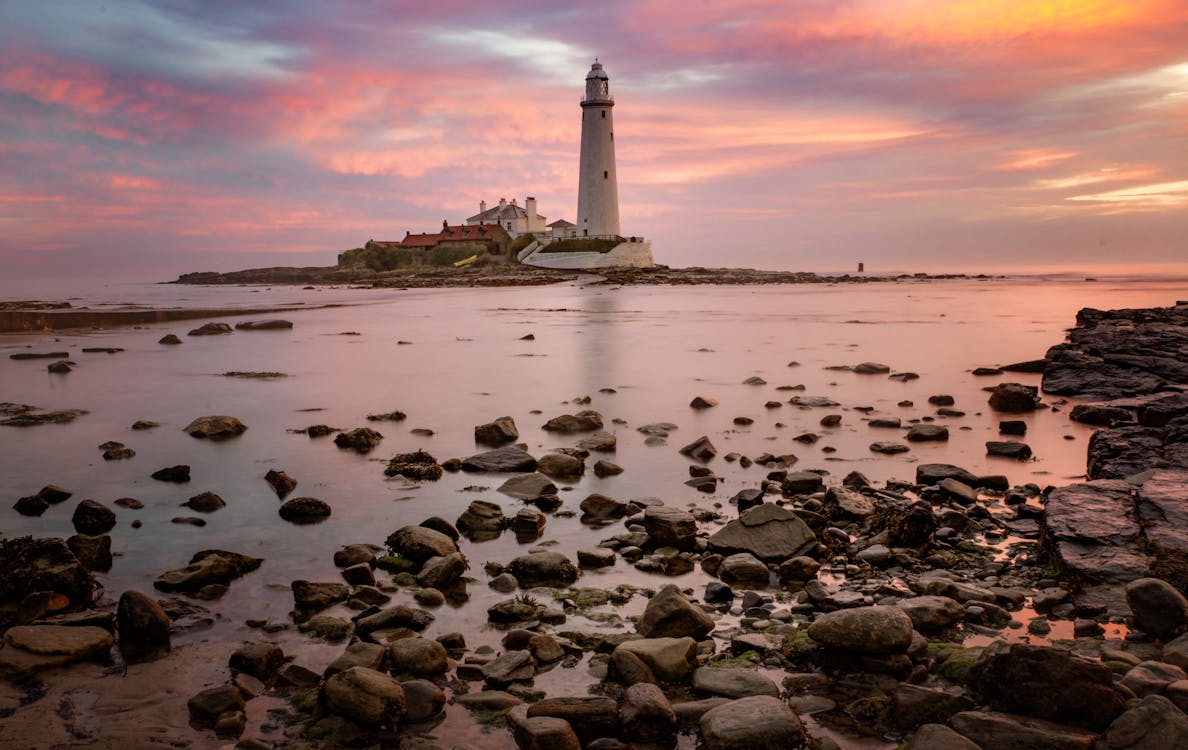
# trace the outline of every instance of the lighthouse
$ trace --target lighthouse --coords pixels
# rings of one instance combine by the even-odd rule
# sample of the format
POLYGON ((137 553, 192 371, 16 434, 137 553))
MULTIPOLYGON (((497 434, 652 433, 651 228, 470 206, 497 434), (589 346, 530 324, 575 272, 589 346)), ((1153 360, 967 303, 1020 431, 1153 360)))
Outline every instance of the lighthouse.
POLYGON ((586 77, 585 97, 581 102, 582 124, 576 230, 579 237, 620 236, 620 227, 612 113, 614 102, 609 92, 609 78, 602 65, 596 59, 586 77))

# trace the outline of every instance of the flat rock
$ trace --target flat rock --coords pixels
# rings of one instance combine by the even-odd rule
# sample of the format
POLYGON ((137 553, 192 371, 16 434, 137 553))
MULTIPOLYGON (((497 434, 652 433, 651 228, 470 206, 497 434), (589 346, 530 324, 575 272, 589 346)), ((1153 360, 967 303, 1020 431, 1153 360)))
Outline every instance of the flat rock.
POLYGON ((782 507, 771 503, 765 503, 749 509, 709 537, 707 541, 709 550, 724 554, 747 552, 764 561, 783 560, 801 555, 813 548, 817 542, 815 534, 797 515, 782 507))
POLYGON ((493 450, 471 456, 461 461, 461 468, 466 471, 481 472, 531 472, 536 470, 536 459, 524 450, 514 446, 505 446, 493 450))
POLYGON ((724 668, 710 666, 696 669, 693 673, 693 688, 698 693, 735 699, 751 696, 765 695, 775 697, 779 696, 779 687, 769 678, 752 669, 734 667, 724 668))
POLYGON ((804 726, 798 716, 780 699, 769 696, 753 696, 734 700, 706 712, 700 719, 699 725, 704 750, 784 750, 801 746, 805 738, 804 726))
POLYGON ((601 414, 592 410, 584 410, 572 415, 566 414, 548 420, 541 428, 547 431, 558 432, 564 434, 595 431, 603 429, 603 419, 601 414))
POLYGON ((642 662, 657 679, 666 682, 681 682, 692 673, 694 659, 697 652, 697 642, 691 637, 672 638, 660 637, 624 641, 615 647, 615 653, 621 652, 632 655, 642 662))
POLYGON ((969 711, 959 713, 950 718, 948 725, 983 750, 1093 750, 1097 735, 1093 732, 1026 716, 989 711, 969 711))
POLYGON ((1060 487, 1050 492, 1041 526, 1041 543, 1053 556, 1066 573, 1094 583, 1112 582, 1123 583, 1146 576, 1149 568, 1148 561, 1138 548, 1140 529, 1135 517, 1131 485, 1119 480, 1095 480, 1090 482, 1060 487))
POLYGON ((0 650, 0 674, 14 680, 21 680, 45 670, 83 660, 108 658, 114 640, 109 630, 92 626, 24 625, 10 627, 4 635, 4 648, 0 650))

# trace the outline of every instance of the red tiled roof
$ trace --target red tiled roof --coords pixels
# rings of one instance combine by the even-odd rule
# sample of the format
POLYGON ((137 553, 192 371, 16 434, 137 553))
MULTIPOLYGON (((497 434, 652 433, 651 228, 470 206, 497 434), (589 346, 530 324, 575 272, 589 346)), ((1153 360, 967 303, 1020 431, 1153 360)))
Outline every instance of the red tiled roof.
POLYGON ((398 242, 389 241, 377 242, 378 245, 390 247, 407 247, 430 248, 442 243, 449 242, 487 241, 494 239, 494 232, 502 228, 497 225, 450 225, 443 223, 442 231, 438 233, 406 233, 406 237, 398 242))

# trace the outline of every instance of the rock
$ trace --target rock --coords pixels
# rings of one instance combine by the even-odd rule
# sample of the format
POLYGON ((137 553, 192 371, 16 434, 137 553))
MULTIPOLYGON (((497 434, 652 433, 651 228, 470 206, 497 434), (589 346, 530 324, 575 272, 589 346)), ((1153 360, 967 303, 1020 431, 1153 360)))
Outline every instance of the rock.
POLYGON ((385 674, 365 667, 355 666, 331 676, 324 684, 323 692, 326 708, 331 712, 367 726, 384 725, 394 725, 403 718, 406 707, 405 692, 398 682, 385 674))
POLYGON ((448 555, 459 552, 457 545, 449 536, 438 531, 421 526, 410 525, 401 528, 388 537, 386 543, 391 551, 420 565, 432 557, 448 555))
POLYGON ((606 567, 614 565, 616 559, 616 555, 614 551, 606 548, 594 548, 590 549, 577 551, 577 561, 580 568, 586 569, 606 567))
POLYGON ((622 467, 612 462, 604 460, 599 460, 594 464, 593 469, 595 476, 602 478, 610 476, 614 476, 620 474, 624 471, 622 467))
POLYGON ((1090 482, 1057 488, 1049 494, 1044 516, 1040 521, 1041 543, 1064 573, 1092 583, 1125 582, 1146 576, 1149 569, 1148 561, 1139 549, 1140 528, 1134 516, 1133 487, 1121 480, 1096 480, 1090 482))
POLYGON ((186 433, 196 438, 215 440, 224 440, 241 435, 248 428, 240 420, 231 416, 216 415, 196 418, 183 429, 186 433))
POLYGON ((820 563, 808 556, 798 556, 789 559, 780 564, 777 570, 777 574, 781 582, 785 583, 794 581, 799 582, 807 581, 815 578, 820 568, 820 563))
POLYGON ((212 492, 204 492, 197 495, 193 496, 181 506, 188 507, 198 512, 208 513, 216 511, 226 506, 225 501, 218 495, 212 492))
POLYGON ((1157 638, 1165 639, 1183 632, 1188 625, 1188 600, 1172 585, 1158 578, 1140 578, 1127 584, 1125 591, 1127 603, 1133 613, 1135 627, 1157 638))
POLYGON ((1033 411, 1039 406, 1038 388, 1017 383, 1002 383, 995 386, 991 392, 989 399, 989 406, 996 411, 1011 413, 1023 413, 1033 411))
POLYGON ((284 665, 285 659, 283 651, 279 645, 269 642, 256 642, 242 646, 232 653, 229 659, 229 667, 234 671, 248 674, 265 682, 271 681, 279 669, 284 665))
POLYGON ((764 561, 783 560, 801 555, 815 547, 817 543, 815 534, 799 517, 783 507, 770 503, 765 503, 749 509, 709 537, 707 541, 709 550, 723 554, 747 552, 764 561))
POLYGON ((934 485, 947 478, 955 479, 971 487, 976 487, 978 483, 978 477, 965 469, 949 464, 919 464, 916 469, 916 484, 927 486, 934 485))
POLYGON ((522 750, 581 750, 581 743, 567 721, 558 718, 541 716, 530 718, 526 716, 526 709, 522 706, 516 706, 507 714, 516 746, 522 750))
POLYGON ((473 541, 482 541, 496 538, 509 523, 509 521, 498 504, 482 500, 476 500, 471 502, 467 508, 457 520, 456 525, 459 531, 473 541))
POLYGON ((111 537, 105 534, 94 536, 82 534, 76 534, 66 540, 67 545, 81 564, 89 571, 102 572, 109 571, 112 566, 111 537))
POLYGON ((601 430, 603 426, 603 418, 597 411, 585 410, 573 415, 567 414, 552 418, 542 426, 543 430, 566 434, 601 430))
MULTIPOLYGON (((638 683, 628 687, 624 693, 622 706, 619 710, 619 719, 622 729, 622 737, 629 742, 670 746, 674 739, 677 729, 677 718, 672 706, 662 690, 658 686, 648 683, 638 683)), ((603 736, 614 736, 616 732, 607 732, 603 736)))
POLYGON ((284 502, 279 508, 278 513, 284 520, 297 524, 308 524, 321 522, 331 515, 332 510, 328 503, 320 499, 311 497, 297 497, 284 502))
POLYGON ((950 726, 983 750, 1093 750, 1096 733, 1039 719, 1006 713, 975 711, 966 711, 954 715, 950 720, 950 726))
POLYGON ((432 682, 424 679, 405 680, 400 683, 405 693, 406 711, 402 721, 406 723, 413 724, 431 721, 441 715, 446 703, 446 695, 444 691, 432 682))
POLYGON ((100 444, 99 448, 103 451, 102 458, 107 461, 129 459, 135 457, 136 453, 133 449, 127 447, 122 443, 114 441, 108 441, 100 444))
MULTIPOLYGON (((1188 549, 1188 471, 1176 470, 1155 470, 1139 489, 1137 500, 1138 520, 1144 525, 1144 534, 1148 541, 1168 551, 1188 549)), ((1188 438, 1182 444, 1185 449, 1185 463, 1188 463, 1188 438)), ((1188 428, 1188 417, 1184 425, 1188 428)), ((1183 585, 1177 580, 1177 585, 1183 585)))
POLYGON ((1157 661, 1143 661, 1126 672, 1118 684, 1140 698, 1154 694, 1162 693, 1173 683, 1188 679, 1184 670, 1177 666, 1157 661))
POLYGON ((485 424, 474 426, 474 438, 476 443, 492 446, 499 446, 514 441, 520 437, 513 419, 509 416, 503 416, 485 424))
POLYGON ((232 332, 231 326, 225 323, 217 322, 210 322, 189 331, 188 336, 202 336, 228 334, 232 332))
POLYGON ((111 509, 100 503, 89 499, 81 501, 76 507, 72 517, 72 523, 76 531, 81 534, 85 534, 94 536, 104 534, 112 529, 116 523, 116 515, 111 509))
POLYGON ((1102 729, 1122 712, 1124 705, 1122 697, 1114 690, 1111 670, 1103 663, 1093 662, 1059 649, 1015 643, 1001 648, 988 649, 969 671, 970 683, 992 709, 1097 729, 1102 729))
POLYGON ((830 486, 826 492, 824 511, 829 518, 834 519, 861 521, 872 515, 876 510, 873 502, 861 493, 850 490, 840 486, 830 486))
POLYGON ((297 486, 298 482, 290 476, 285 471, 269 470, 265 476, 265 480, 274 491, 278 498, 282 500, 297 486))
POLYGON ((346 670, 354 666, 360 666, 379 671, 387 654, 387 650, 384 645, 361 641, 357 641, 347 646, 345 652, 335 659, 325 670, 324 676, 328 678, 332 675, 346 670))
POLYGON ((857 374, 887 374, 891 372, 891 368, 887 365, 881 363, 871 362, 863 362, 853 367, 853 372, 857 374))
POLYGON ((536 470, 536 459, 525 451, 515 446, 506 446, 472 456, 462 460, 461 467, 464 471, 485 472, 531 472, 536 470))
POLYGON ((705 638, 714 628, 713 619, 705 612, 691 603, 675 585, 670 584, 661 588, 649 601, 636 625, 637 631, 646 638, 675 638, 690 637, 697 640, 705 638))
POLYGON ((515 577, 521 588, 530 588, 540 586, 563 586, 571 584, 576 580, 578 573, 577 568, 564 554, 548 551, 530 553, 513 559, 508 566, 508 571, 515 577))
POLYGON ((532 704, 527 711, 528 718, 549 717, 566 720, 581 741, 587 743, 599 738, 617 736, 619 727, 619 707, 613 698, 601 696, 584 696, 582 697, 564 697, 548 698, 532 704))
POLYGON ((151 474, 151 478, 155 480, 178 483, 190 482, 190 466, 186 465, 177 465, 170 467, 163 468, 151 474))
POLYGON ((416 609, 403 605, 394 605, 376 613, 359 618, 355 623, 355 633, 361 636, 366 636, 377 631, 404 628, 418 632, 422 631, 436 618, 430 613, 420 609, 416 609))
POLYGON ((1155 695, 1149 695, 1121 715, 1106 729, 1097 746, 1103 750, 1161 750, 1165 748, 1178 748, 1188 746, 1188 717, 1166 698, 1155 695))
POLYGON ((1070 413, 1070 419, 1077 422, 1098 426, 1108 427, 1117 424, 1124 424, 1136 422, 1136 413, 1127 409, 1099 404, 1077 404, 1070 413))
POLYGON ((585 462, 577 457, 562 453, 548 453, 538 458, 536 469, 542 474, 552 477, 579 477, 585 472, 585 462))
POLYGON ((353 450, 359 453, 367 453, 374 449, 383 438, 382 434, 370 428, 362 427, 337 434, 334 439, 335 445, 340 448, 353 450))
POLYGON ((3 637, 4 646, 0 651, 0 676, 16 681, 22 681, 45 670, 84 660, 107 660, 113 643, 113 636, 104 628, 92 626, 36 625, 18 625, 8 628, 3 637))
POLYGON ((40 516, 48 509, 49 503, 44 499, 37 495, 21 497, 14 505, 13 508, 22 515, 35 517, 40 516))
POLYGON ((717 451, 708 437, 703 435, 696 440, 680 449, 680 453, 696 460, 701 461, 708 461, 717 455, 717 451))
POLYGON ((798 716, 782 700, 769 696, 753 696, 734 700, 706 712, 701 718, 699 724, 704 750, 784 750, 801 746, 805 739, 804 727, 798 716))
POLYGON ((289 321, 281 319, 274 319, 262 321, 246 321, 235 324, 235 330, 259 331, 266 330, 287 330, 293 328, 293 323, 289 321))
POLYGON ((546 518, 542 513, 534 508, 525 507, 518 510, 511 523, 512 528, 519 542, 524 543, 534 540, 540 536, 546 524, 546 518))
POLYGON ((1027 422, 1020 420, 1003 420, 999 422, 999 433, 1005 435, 1021 436, 1026 434, 1027 430, 1027 422))
POLYGON ((625 641, 616 646, 612 656, 612 663, 620 653, 629 655, 639 660, 656 679, 665 682, 681 682, 690 675, 697 650, 696 641, 689 637, 675 638, 647 638, 625 641))
POLYGON ((505 652, 489 662, 482 665, 481 671, 487 684, 494 687, 504 687, 516 681, 522 682, 531 680, 535 673, 535 661, 528 650, 511 650, 505 652))
POLYGON ((947 596, 919 596, 900 600, 896 605, 908 615, 915 630, 925 634, 935 634, 962 622, 965 616, 965 607, 959 602, 947 596))
POLYGON ((89 607, 92 603, 96 581, 61 538, 44 538, 19 537, 7 539, 0 538, 0 571, 4 572, 0 588, 0 601, 13 604, 19 603, 35 592, 55 592, 67 598, 69 607, 77 609, 89 607))
POLYGON ((191 721, 203 726, 213 727, 218 720, 227 713, 243 711, 245 707, 245 702, 243 696, 238 687, 232 684, 228 684, 202 690, 188 700, 187 704, 191 721))
POLYGON ((699 693, 735 699, 751 696, 763 695, 779 697, 779 687, 769 678, 752 669, 741 668, 701 667, 693 671, 693 689, 699 693))
POLYGON ((949 438, 948 428, 942 425, 930 424, 917 424, 910 428, 905 437, 909 442, 924 442, 947 441, 949 438))
POLYGON ((938 482, 936 486, 947 499, 953 500, 963 505, 972 505, 978 501, 978 492, 972 487, 954 478, 946 478, 938 482))
POLYGON ((417 575, 417 581, 422 586, 443 591, 448 591, 458 584, 466 570, 466 560, 460 553, 453 553, 448 555, 431 558, 425 562, 421 570, 417 575))
POLYGON ((155 588, 168 592, 182 592, 191 593, 210 585, 227 585, 232 581, 259 567, 263 560, 236 553, 219 550, 206 550, 196 553, 191 559, 190 564, 183 568, 164 573, 154 581, 155 588))
POLYGON ((437 641, 420 637, 398 639, 388 644, 388 655, 392 673, 397 675, 408 674, 418 677, 430 677, 442 674, 448 669, 448 657, 445 647, 437 641))
POLYGON ((695 396, 690 403, 690 407, 697 410, 701 410, 711 408, 718 405, 718 401, 709 397, 695 396))
POLYGON ((979 746, 945 725, 932 723, 921 725, 904 748, 904 750, 982 750, 979 746))
POLYGON ((549 478, 540 473, 533 473, 521 476, 513 477, 505 481, 497 490, 501 493, 518 499, 530 501, 546 496, 555 496, 557 492, 557 487, 549 478))
POLYGON ((623 502, 598 493, 593 493, 583 500, 579 507, 583 514, 583 521, 607 521, 621 518, 630 514, 630 506, 623 502))
POLYGON ((184 342, 175 334, 170 333, 158 340, 158 344, 169 345, 178 345, 184 342))
POLYGON ((1027 444, 1017 441, 986 441, 986 447, 987 455, 994 456, 1023 461, 1032 458, 1032 450, 1027 444))
POLYGON ((906 507, 897 508, 888 513, 886 524, 888 535, 888 540, 892 546, 920 548, 930 543, 934 533, 938 527, 938 523, 929 504, 921 501, 913 503, 906 507))
POLYGON ((422 450, 413 452, 397 454, 390 461, 384 472, 388 477, 401 476, 414 482, 427 481, 437 481, 443 474, 443 468, 432 455, 422 450))
MULTIPOLYGON (((389 412, 369 414, 367 416, 367 421, 381 421, 400 422, 405 420, 408 416, 403 412, 398 410, 394 410, 389 412)), ((410 432, 416 433, 417 429, 410 432)), ((432 430, 427 433, 432 435, 432 430)))
POLYGON ((337 582, 314 582, 303 580, 295 580, 290 583, 296 608, 308 612, 315 612, 325 609, 333 604, 344 601, 350 596, 350 587, 343 583, 337 582))
POLYGON ((769 583, 770 577, 770 570, 764 563, 752 555, 744 552, 727 556, 722 561, 718 571, 718 576, 725 582, 748 584, 763 587, 769 583))
POLYGON ((864 606, 828 612, 816 618, 809 627, 807 633, 810 638, 818 643, 847 651, 871 655, 897 654, 905 652, 911 643, 913 630, 912 621, 904 610, 890 606, 864 606))
POLYGON ((685 549, 691 548, 696 537, 697 523, 693 515, 683 509, 667 506, 649 506, 644 513, 644 527, 653 544, 657 546, 669 546, 685 549))

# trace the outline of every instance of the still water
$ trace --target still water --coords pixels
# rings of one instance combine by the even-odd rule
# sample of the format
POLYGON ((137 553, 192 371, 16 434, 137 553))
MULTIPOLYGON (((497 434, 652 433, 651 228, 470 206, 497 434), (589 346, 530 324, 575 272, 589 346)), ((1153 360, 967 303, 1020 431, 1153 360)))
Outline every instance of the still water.
MULTIPOLYGON (((68 536, 75 499, 91 498, 117 509, 120 523, 111 532, 117 562, 100 580, 112 599, 128 588, 151 592, 154 577, 185 564, 196 550, 220 548, 265 558, 265 563, 211 606, 217 621, 177 640, 255 640, 244 620, 289 621, 291 580, 340 581, 331 555, 346 543, 382 543, 391 531, 436 515, 454 521, 473 499, 494 500, 511 516, 520 504, 494 491, 507 476, 458 473, 417 487, 383 477, 384 462, 395 453, 424 448, 439 460, 475 454, 474 425, 510 415, 534 456, 580 440, 540 430, 547 418, 591 407, 619 439, 613 459, 625 473, 600 480, 591 473, 562 490, 563 510, 573 510, 592 491, 623 499, 655 496, 672 505, 720 506, 730 519, 729 497, 762 481, 767 469, 725 462, 724 454, 796 454, 796 469, 825 469, 835 482, 856 469, 880 485, 889 478, 913 479, 915 462, 952 462, 980 474, 1005 473, 1013 483, 1066 484, 1082 475, 1089 428, 1067 420, 1068 406, 1023 417, 1036 458, 1023 464, 985 457, 985 441, 998 439, 998 416, 988 411, 984 388, 1006 380, 1038 385, 1039 375, 972 376, 971 369, 1038 358, 1072 326, 1077 309, 1169 305, 1186 296, 1182 282, 1002 278, 760 287, 609 287, 575 284, 528 288, 400 290, 214 288, 145 286, 93 291, 77 305, 112 302, 194 307, 343 303, 347 306, 285 312, 294 329, 188 338, 201 320, 117 330, 0 336, 0 401, 91 412, 72 424, 0 429, 0 499, 8 505, 52 482, 76 495, 36 519, 0 511, 0 535, 68 536), (935 417, 951 429, 948 443, 913 443, 911 452, 890 458, 869 452, 872 441, 902 439, 901 431, 870 428, 870 418, 918 419, 935 415, 928 397, 951 394, 963 417, 935 417), (333 506, 332 517, 319 525, 297 526, 279 519, 277 498, 262 478, 269 469, 285 470, 300 482, 292 496, 316 496, 333 506), (290 431, 319 423, 346 429, 369 425, 385 434, 380 446, 366 457, 290 431), (687 487, 689 461, 677 451, 705 434, 720 454, 709 464, 723 480, 711 495, 687 487), (197 416, 236 415, 250 428, 242 437, 218 443, 192 439, 181 429, 197 416), (174 524, 169 519, 196 514, 179 505, 201 491, 217 492, 228 503, 201 528, 174 524), (9 353, 66 350, 79 366, 67 375, 48 374, 45 360, 12 361, 9 353), (921 376, 908 382, 826 368, 869 361, 921 376), (648 446, 636 427, 661 420, 679 425, 664 445, 648 446), (149 479, 159 467, 191 464, 193 481, 179 486, 149 479), (118 440, 137 451, 131 460, 104 462, 98 444, 118 440), (788 403, 791 396, 827 396, 840 406, 804 409, 788 403), (279 371, 285 378, 249 381, 220 375, 226 371, 279 371), (397 410, 408 414, 404 422, 367 422, 366 415, 397 410), (720 402, 714 409, 692 410, 688 404, 698 394, 720 402), (141 511, 111 506, 121 496, 143 501, 141 511), (182 337, 182 346, 161 346, 156 340, 170 331, 182 337), (162 423, 152 431, 131 431, 136 419, 162 423), (82 347, 120 347, 117 354, 81 353, 82 347), (821 428, 824 414, 841 414, 839 427, 821 428), (811 446, 793 439, 808 431, 821 437, 811 446), (755 420, 745 428, 732 423, 740 415, 755 420), (742 384, 758 375, 767 385, 742 384)), ((534 544, 553 540, 569 556, 623 530, 619 525, 596 530, 566 516, 551 517, 539 541, 521 545, 510 531, 495 540, 461 545, 472 566, 469 604, 440 607, 427 635, 463 630, 470 646, 498 643, 501 633, 485 629, 485 608, 507 597, 487 589, 482 562, 507 562, 534 544)), ((620 560, 613 568, 584 574, 578 586, 661 585, 669 579, 640 573, 620 560)), ((319 671, 342 650, 287 633, 278 637, 302 664, 319 671)), ((560 695, 574 678, 556 669, 537 683, 560 695)), ((565 628, 604 630, 631 626, 572 619, 565 628)), ((675 580, 699 593, 707 578, 697 570, 675 580)), ((637 614, 645 602, 637 596, 618 615, 637 614)), ((454 716, 436 734, 465 731, 454 716)))

